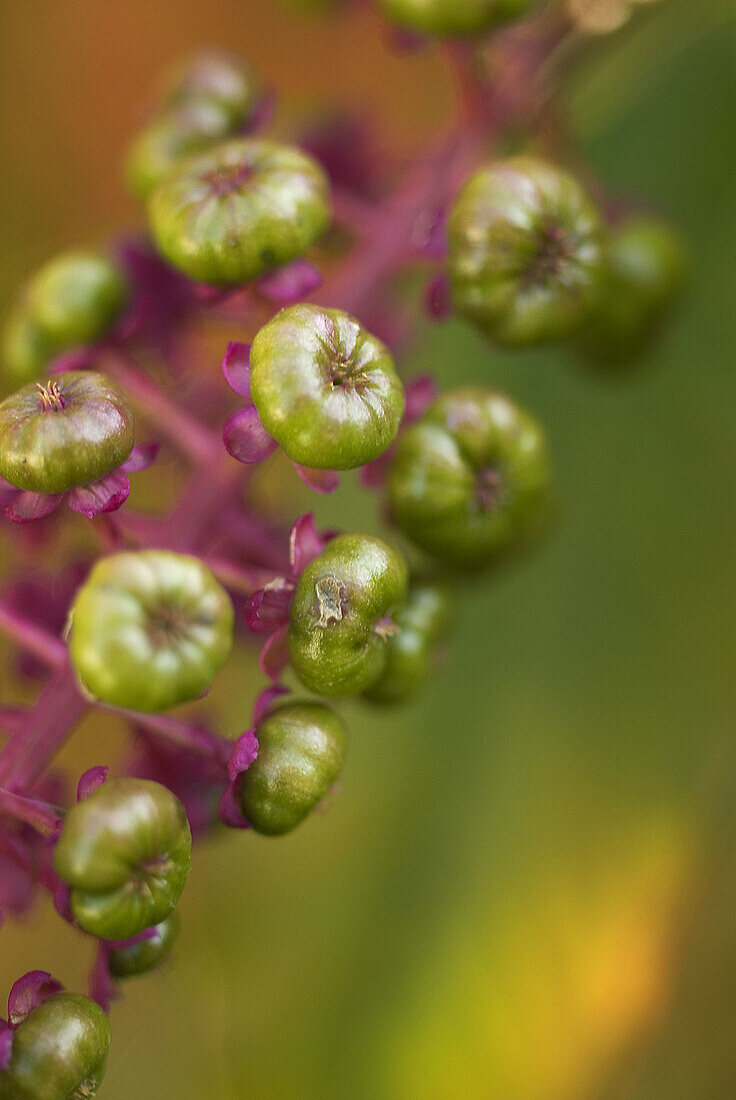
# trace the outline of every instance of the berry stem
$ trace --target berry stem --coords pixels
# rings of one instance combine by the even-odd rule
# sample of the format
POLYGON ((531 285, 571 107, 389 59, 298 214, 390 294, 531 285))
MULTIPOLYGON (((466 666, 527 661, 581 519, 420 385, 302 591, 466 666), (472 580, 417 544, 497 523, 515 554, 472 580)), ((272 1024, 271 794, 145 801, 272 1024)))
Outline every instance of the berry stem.
POLYGON ((62 819, 56 809, 45 802, 4 789, 0 789, 0 815, 8 816, 29 825, 43 835, 53 835, 61 825, 62 819))
POLYGON ((256 591, 275 579, 278 575, 274 571, 256 568, 234 562, 215 556, 208 556, 202 559, 224 586, 230 590, 249 597, 256 591))
POLYGON ((197 464, 204 465, 220 459, 223 452, 222 440, 219 435, 191 417, 172 401, 168 395, 132 360, 119 353, 109 354, 105 362, 106 371, 118 381, 124 390, 138 406, 154 427, 161 430, 171 444, 197 464))
MULTIPOLYGON (((48 761, 59 749, 75 724, 92 704, 84 699, 78 690, 69 666, 66 647, 54 635, 0 606, 0 628, 10 635, 17 643, 56 670, 34 707, 28 711, 18 711, 11 708, 7 713, 8 723, 3 722, 4 712, 0 712, 0 726, 10 729, 11 735, 0 754, 0 784, 6 786, 22 786, 30 784, 42 774, 48 761)), ((181 747, 221 763, 227 760, 231 747, 230 742, 206 730, 166 716, 152 715, 106 707, 100 708, 120 716, 181 747)), ((248 593, 255 590, 253 581, 248 593)))
POLYGON ((52 668, 57 669, 65 668, 67 661, 67 654, 65 644, 54 635, 19 615, 5 604, 0 603, 0 632, 4 633, 25 650, 52 668))
POLYGON ((30 789, 43 773, 49 761, 63 745, 88 706, 78 689, 70 667, 66 665, 55 672, 42 691, 36 703, 19 729, 9 738, 0 754, 0 785, 9 789, 30 789))
POLYGON ((21 726, 27 713, 27 709, 20 707, 11 707, 9 706, 0 708, 0 729, 10 734, 15 733, 21 726))
POLYGON ((224 768, 232 749, 232 744, 228 739, 215 734, 205 728, 181 721, 166 715, 145 714, 120 708, 102 707, 106 711, 130 721, 134 726, 142 727, 149 733, 177 747, 185 749, 199 756, 210 760, 224 768))

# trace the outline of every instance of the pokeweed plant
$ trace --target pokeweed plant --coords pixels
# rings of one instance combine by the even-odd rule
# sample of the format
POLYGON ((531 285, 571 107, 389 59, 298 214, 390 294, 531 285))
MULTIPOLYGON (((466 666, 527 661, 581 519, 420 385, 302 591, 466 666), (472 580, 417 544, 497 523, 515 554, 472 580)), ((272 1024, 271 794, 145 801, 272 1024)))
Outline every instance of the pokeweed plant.
POLYGON ((0 706, 0 920, 26 913, 41 890, 50 893, 59 914, 97 945, 87 995, 66 992, 47 972, 33 971, 16 981, 0 1031, 0 1097, 91 1097, 103 1079, 110 1041, 108 1011, 123 982, 156 969, 168 956, 179 930, 178 903, 189 873, 191 841, 222 826, 277 836, 296 828, 328 793, 342 769, 348 731, 333 704, 300 695, 303 689, 331 700, 355 694, 382 708, 409 699, 430 678, 464 577, 474 581, 541 532, 549 504, 553 474, 545 429, 531 412, 488 385, 467 387, 457 364, 457 388, 440 394, 431 377, 400 378, 411 304, 394 277, 412 269, 425 274, 427 311, 436 319, 455 313, 476 327, 491 349, 566 341, 575 354, 612 369, 633 362, 652 342, 682 288, 686 260, 677 234, 653 214, 608 198, 600 181, 570 163, 568 140, 557 159, 546 138, 565 129, 550 80, 586 37, 573 5, 526 0, 377 0, 395 44, 411 49, 435 37, 460 93, 458 118, 409 166, 379 152, 362 128, 343 118, 285 144, 263 134, 275 104, 248 61, 212 50, 186 60, 164 81, 157 105, 127 154, 127 185, 144 206, 146 230, 101 252, 76 251, 52 258, 28 281, 10 307, 3 336, 0 417, 0 504, 11 532, 12 576, 0 601, 0 627, 19 649, 8 675, 46 679, 33 707, 0 706), (341 471, 360 468, 360 483, 382 495, 388 536, 317 530, 312 513, 274 524, 243 491, 255 468, 280 448, 316 494, 335 491, 341 471), (216 731, 169 709, 206 695, 231 653, 235 627, 261 643, 259 663, 265 683, 243 733, 216 731), (112 711, 130 723, 136 750, 114 779, 103 761, 84 772, 73 802, 52 762, 86 710, 112 711), (130 474, 150 468, 161 447, 179 462, 182 488, 172 509, 146 515, 126 507, 130 474), (68 524, 87 524, 89 552, 53 577, 31 568, 59 529, 62 502, 68 524), (223 331, 222 369, 187 373, 187 338, 203 321, 223 331))

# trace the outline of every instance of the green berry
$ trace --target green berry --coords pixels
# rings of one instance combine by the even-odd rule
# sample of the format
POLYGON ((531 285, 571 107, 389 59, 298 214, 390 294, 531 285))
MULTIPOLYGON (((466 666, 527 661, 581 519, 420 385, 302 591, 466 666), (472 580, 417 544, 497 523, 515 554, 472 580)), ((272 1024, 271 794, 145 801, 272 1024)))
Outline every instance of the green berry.
POLYGON ((259 747, 256 760, 243 775, 240 798, 244 816, 255 830, 266 835, 282 835, 297 826, 326 794, 342 768, 345 734, 344 723, 335 713, 323 705, 315 702, 297 701, 279 706, 262 720, 256 731, 259 747))
POLYGON ((81 994, 61 992, 49 997, 36 1007, 13 1033, 11 1059, 8 1068, 0 1074, 0 1100, 82 1100, 96 1095, 105 1073, 111 1037, 110 1026, 107 1016, 97 1004, 81 994))
POLYGON ((20 489, 53 494, 93 483, 123 463, 129 457, 134 441, 134 423, 132 413, 124 397, 113 383, 99 373, 90 371, 69 371, 38 383, 28 384, 0 404, 0 475, 20 489))
POLYGON ((169 954, 178 936, 180 928, 180 919, 176 909, 163 921, 150 930, 151 934, 146 938, 125 946, 119 946, 110 950, 108 961, 110 973, 115 977, 120 979, 142 975, 157 967, 169 954))
POLYGON ((2 355, 5 378, 11 383, 14 389, 20 386, 36 380, 45 370, 47 365, 57 350, 54 344, 44 334, 29 312, 27 304, 24 300, 15 306, 7 317, 3 330, 2 343, 2 355))
POLYGON ((469 36, 485 32, 502 23, 523 16, 538 0, 379 0, 386 15, 399 26, 424 34, 440 36, 469 36))
POLYGON ((83 689, 95 699, 118 707, 145 712, 162 711, 196 698, 208 689, 230 653, 233 640, 233 610, 230 598, 211 572, 199 559, 159 549, 118 553, 98 561, 74 600, 70 614, 70 657, 83 689))
POLYGON ((256 138, 243 138, 218 145, 210 151, 183 161, 154 192, 149 202, 149 219, 155 242, 162 255, 175 267, 194 280, 213 284, 238 285, 301 256, 327 229, 330 218, 327 176, 315 160, 295 148, 256 138))
POLYGON ((243 126, 252 114, 261 94, 260 82, 250 65, 239 56, 222 51, 209 50, 201 52, 176 67, 168 77, 164 98, 173 107, 206 104, 213 104, 226 115, 231 132, 243 126))
POLYGON ((415 693, 428 679, 432 670, 435 644, 443 633, 449 617, 449 599, 445 590, 435 585, 419 585, 410 589, 405 603, 395 616, 396 633, 387 639, 387 657, 384 671, 381 677, 365 694, 372 701, 382 703, 394 703, 402 701, 415 693))
POLYGON ((481 387, 462 389, 440 397, 418 422, 409 427, 399 439, 388 477, 388 494, 392 515, 399 526, 421 549, 456 566, 480 566, 488 563, 523 540, 538 526, 548 496, 550 469, 544 433, 534 418, 503 396, 481 387))
POLYGON ((457 311, 481 327, 493 340, 503 345, 514 346, 559 340, 579 330, 599 293, 602 261, 602 227, 597 209, 574 177, 543 161, 527 156, 496 163, 477 171, 464 185, 450 212, 448 224, 449 268, 453 299, 457 311))
POLYGON ((123 312, 128 300, 129 292, 125 277, 118 267, 110 261, 92 253, 76 252, 61 255, 46 264, 33 278, 28 287, 27 297, 29 312, 44 337, 60 349, 64 349, 93 342, 104 336, 123 312))
POLYGON ((350 534, 334 538, 302 573, 292 602, 288 638, 290 658, 296 674, 310 691, 329 696, 342 696, 365 690, 379 679, 386 667, 388 638, 394 629, 389 617, 404 599, 407 581, 406 565, 402 556, 382 539, 368 535, 350 534))
POLYGON ((130 938, 166 919, 177 905, 189 874, 191 858, 191 835, 184 807, 168 788, 149 780, 122 778, 107 781, 69 811, 54 850, 54 863, 57 873, 70 887, 70 906, 75 919, 84 930, 100 938, 118 940, 130 938))
POLYGON ((584 353, 598 362, 614 364, 627 362, 646 349, 656 336, 669 308, 677 298, 684 282, 686 263, 685 249, 681 240, 669 227, 657 219, 647 216, 635 216, 616 226, 611 232, 608 244, 601 295, 580 336, 580 346, 584 353))
POLYGON ((188 104, 172 110, 148 124, 139 134, 129 150, 126 165, 126 176, 131 193, 146 200, 184 158, 204 151, 231 135, 232 129, 228 114, 216 103, 205 102, 188 104))
POLYGON ((303 304, 285 308, 257 333, 251 348, 251 393, 263 425, 293 461, 313 468, 340 470, 358 467, 380 456, 396 437, 404 409, 404 393, 388 348, 347 313, 303 304))

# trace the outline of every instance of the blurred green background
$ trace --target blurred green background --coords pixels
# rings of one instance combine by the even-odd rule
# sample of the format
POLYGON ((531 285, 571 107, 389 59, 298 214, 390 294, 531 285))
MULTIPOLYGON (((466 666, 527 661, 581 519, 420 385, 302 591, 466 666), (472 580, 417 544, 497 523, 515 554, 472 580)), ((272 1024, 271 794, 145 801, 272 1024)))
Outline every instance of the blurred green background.
MULTIPOLYGON (((690 297, 665 341, 637 373, 615 378, 588 373, 567 354, 500 355, 459 324, 426 328, 409 367, 435 370, 445 384, 485 380, 504 388, 539 414, 552 436, 560 507, 556 525, 540 551, 463 595, 445 667, 419 701, 391 715, 350 704, 351 755, 330 809, 282 841, 230 833, 200 848, 183 905, 185 923, 175 962, 163 975, 131 985, 113 1011, 114 1045, 103 1094, 106 1098, 453 1100, 720 1100, 736 1095, 736 269, 736 5, 733 0, 664 0, 597 45, 567 91, 570 122, 589 160, 615 193, 639 195, 674 221, 690 239, 694 262, 690 297)), ((0 6, 0 126, 4 168, 0 206, 0 294, 4 303, 26 271, 61 245, 98 239, 139 216, 122 195, 118 165, 157 75, 167 63, 199 45, 225 45, 244 52, 300 112, 338 96, 343 105, 369 108, 399 148, 412 148, 448 117, 453 96, 435 50, 403 59, 389 56, 369 15, 310 20, 271 0, 135 0, 109 5, 92 0, 5 0, 0 6)), ((73 988, 81 985, 90 949, 47 908, 0 934, 0 991, 27 968, 49 968, 73 988)), ((243 729, 259 679, 251 658, 232 662, 211 700, 229 733, 243 729)), ((91 721, 64 756, 77 769, 121 756, 121 731, 91 721)), ((337 501, 317 501, 317 521, 366 526, 366 502, 349 481, 337 501)), ((286 479, 289 514, 315 503, 286 479)), ((17 698, 17 685, 1 683, 3 702, 17 698)))

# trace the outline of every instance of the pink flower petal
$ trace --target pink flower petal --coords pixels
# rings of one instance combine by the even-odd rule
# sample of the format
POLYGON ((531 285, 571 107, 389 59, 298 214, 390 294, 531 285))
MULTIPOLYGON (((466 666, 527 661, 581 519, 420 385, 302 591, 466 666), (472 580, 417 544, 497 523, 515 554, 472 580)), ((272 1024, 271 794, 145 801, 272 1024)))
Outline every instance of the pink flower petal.
POLYGON ((64 882, 60 880, 55 887, 52 894, 53 905, 57 913, 66 921, 71 924, 75 923, 74 919, 70 906, 70 887, 64 882))
POLYGON ((78 803, 87 797, 100 786, 105 783, 110 769, 106 766, 95 766, 84 772, 79 781, 76 795, 78 803))
POLYGON ((245 343, 229 342, 221 367, 224 377, 233 391, 240 396, 250 399, 250 345, 245 343))
POLYGON ((237 789, 239 783, 237 779, 227 785, 220 800, 218 808, 218 814, 222 822, 232 828, 247 829, 251 826, 243 816, 237 789))
POLYGON ((18 1027, 37 1006, 50 996, 63 990, 63 985, 51 976, 48 972, 37 970, 26 973, 13 984, 8 999, 8 1015, 10 1024, 14 1027, 18 1027))
POLYGON ((439 391, 433 378, 429 375, 422 375, 413 379, 405 385, 405 406, 404 423, 412 423, 419 419, 436 398, 439 391))
POLYGON ((289 662, 288 637, 288 626, 284 626, 270 635, 262 647, 259 659, 259 666, 264 675, 277 682, 289 662))
POLYGON ((268 300, 280 305, 292 304, 302 300, 315 291, 322 284, 322 276, 318 269, 306 260, 300 259, 280 268, 258 280, 255 285, 258 292, 268 300))
POLYGON ((390 459, 393 452, 393 448, 391 448, 378 458, 360 468, 358 472, 358 476, 362 484, 369 489, 381 489, 384 484, 387 470, 390 463, 390 459))
POLYGON ((226 421, 223 430, 223 440, 228 453, 238 461, 248 464, 258 463, 266 459, 276 450, 278 446, 262 426, 255 406, 249 405, 241 408, 226 421))
POLYGON ((6 507, 6 515, 15 523, 23 524, 43 518, 57 509, 65 494, 44 494, 29 492, 20 492, 6 507))
POLYGON ((99 481, 87 486, 79 487, 71 491, 68 502, 71 509, 90 518, 96 515, 117 511, 127 500, 130 490, 130 483, 127 475, 119 470, 115 470, 99 481))
POLYGON ((452 303, 449 280, 444 273, 438 273, 428 283, 425 290, 425 306, 430 317, 437 321, 447 319, 452 313, 452 303))
POLYGON ((279 578, 253 594, 245 609, 245 617, 248 628, 255 633, 270 633, 288 622, 289 610, 295 587, 293 582, 284 578, 279 578))
POLYGON ((258 696, 254 705, 253 718, 256 727, 271 707, 275 700, 281 696, 288 693, 288 689, 280 685, 274 685, 261 691, 258 696))
POLYGON ((227 769, 230 780, 234 782, 237 777, 248 769, 255 760, 257 756, 259 744, 254 729, 248 729, 236 740, 227 763, 227 769))
POLYGON ((335 491, 339 485, 339 476, 335 471, 325 470, 317 470, 294 463, 293 464, 297 474, 304 484, 314 491, 323 494, 329 494, 335 491))
POLYGON ((140 472, 150 467, 157 457, 160 451, 161 445, 157 442, 136 446, 127 460, 119 468, 122 472, 127 474, 140 472))
POLYGON ((299 576, 303 570, 323 549, 326 540, 318 534, 314 520, 314 516, 312 512, 298 518, 291 528, 289 548, 290 562, 294 575, 299 576))
POLYGON ((443 260, 447 254, 447 222, 448 208, 441 205, 416 221, 412 237, 412 244, 427 257, 434 260, 443 260))

